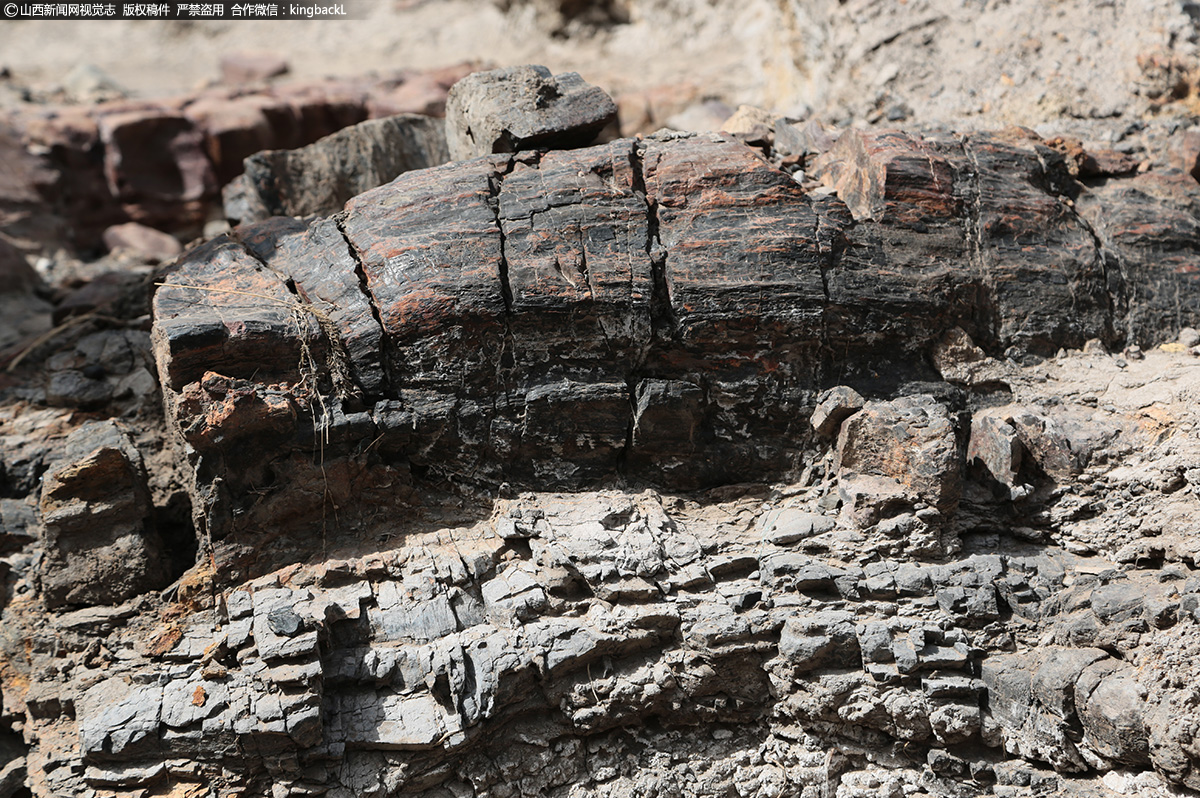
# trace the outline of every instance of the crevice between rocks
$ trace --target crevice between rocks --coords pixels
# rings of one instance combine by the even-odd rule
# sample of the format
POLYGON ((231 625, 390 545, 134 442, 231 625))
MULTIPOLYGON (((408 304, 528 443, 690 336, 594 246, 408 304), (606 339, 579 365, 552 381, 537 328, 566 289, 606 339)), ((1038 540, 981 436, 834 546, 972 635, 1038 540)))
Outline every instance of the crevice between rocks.
POLYGON ((344 211, 330 217, 346 246, 348 253, 355 265, 355 272, 360 290, 380 331, 381 343, 379 354, 381 382, 380 391, 386 396, 393 395, 389 371, 387 367, 386 344, 388 335, 382 319, 382 315, 371 290, 365 268, 358 251, 352 242, 345 226, 346 214, 344 211))
POLYGON ((991 275, 983 256, 982 201, 981 169, 967 134, 955 137, 971 167, 965 182, 967 193, 962 196, 967 212, 963 219, 964 233, 970 257, 978 277, 978 284, 983 293, 976 302, 974 312, 980 331, 986 334, 990 344, 997 349, 1003 346, 1001 339, 1002 326, 995 300, 995 289, 991 275))
POLYGON ((672 306, 666 270, 668 253, 661 240, 657 201, 652 201, 648 193, 645 178, 645 147, 639 143, 632 148, 630 161, 634 193, 640 194, 646 206, 647 218, 647 231, 644 249, 651 267, 651 297, 650 301, 651 347, 660 327, 665 327, 670 337, 674 337, 679 327, 679 321, 672 306))
POLYGON ((1109 268, 1109 256, 1112 256, 1121 279, 1119 286, 1123 289, 1126 284, 1124 278, 1125 266, 1119 253, 1108 248, 1099 232, 1079 210, 1075 205, 1071 203, 1068 207, 1073 216, 1090 237, 1096 250, 1096 263, 1100 268, 1106 302, 1108 334, 1111 340, 1105 343, 1128 343, 1132 333, 1126 317, 1123 331, 1118 333, 1120 299, 1128 301, 1128 297, 1120 297, 1114 296, 1109 268))
MULTIPOLYGON (((496 358, 496 383, 502 393, 506 394, 504 372, 515 363, 515 338, 513 329, 514 301, 509 275, 509 267, 507 255, 507 239, 501 218, 500 201, 504 179, 514 170, 516 161, 514 156, 509 155, 503 165, 503 169, 494 168, 487 178, 488 193, 487 204, 493 215, 499 240, 498 253, 498 275, 504 309, 503 318, 503 334, 501 348, 496 358)), ((493 398, 493 414, 498 411, 498 396, 493 398)))
MULTIPOLYGON (((513 295, 509 278, 506 235, 500 213, 500 200, 504 179, 511 173, 515 166, 515 158, 509 156, 505 162, 503 171, 495 170, 488 176, 488 205, 494 215, 495 223, 499 238, 499 279, 506 317, 513 315, 513 295)), ((511 331, 506 321, 506 338, 511 338, 511 331)))

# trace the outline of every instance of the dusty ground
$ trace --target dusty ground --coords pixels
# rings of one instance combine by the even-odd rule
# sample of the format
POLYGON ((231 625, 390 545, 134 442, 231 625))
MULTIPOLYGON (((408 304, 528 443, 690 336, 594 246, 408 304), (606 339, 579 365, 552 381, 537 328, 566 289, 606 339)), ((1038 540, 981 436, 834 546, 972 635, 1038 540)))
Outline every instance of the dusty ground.
POLYGON ((221 55, 244 51, 271 51, 287 58, 294 78, 306 78, 405 68, 429 68, 471 59, 502 65, 535 62, 559 70, 575 70, 619 96, 666 86, 737 105, 745 102, 797 117, 813 112, 830 122, 943 123, 960 128, 1019 124, 1077 129, 1085 120, 1160 116, 1192 118, 1198 111, 1196 5, 1165 0, 1058 0, 1042 3, 996 0, 621 0, 597 5, 612 12, 566 21, 549 0, 447 0, 363 3, 365 19, 340 22, 6 22, 0 25, 0 65, 12 73, 7 83, 43 95, 78 83, 69 76, 82 65, 93 64, 135 97, 179 93, 217 79, 221 55))

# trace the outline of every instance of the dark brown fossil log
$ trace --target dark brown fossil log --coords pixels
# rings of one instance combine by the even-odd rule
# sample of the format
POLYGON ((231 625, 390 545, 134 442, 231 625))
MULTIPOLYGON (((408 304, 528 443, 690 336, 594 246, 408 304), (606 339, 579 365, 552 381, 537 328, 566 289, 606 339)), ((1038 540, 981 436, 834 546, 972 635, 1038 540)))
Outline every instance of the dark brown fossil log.
POLYGON ((836 192, 809 192, 740 142, 709 135, 618 141, 588 149, 497 155, 414 172, 355 198, 334 219, 274 219, 240 228, 185 255, 155 296, 154 341, 171 417, 187 443, 197 479, 197 503, 212 533, 221 537, 240 516, 258 527, 297 520, 278 505, 294 479, 305 485, 318 447, 327 473, 335 461, 348 471, 325 500, 356 516, 356 493, 377 480, 452 477, 459 483, 577 488, 615 479, 679 490, 790 475, 811 435, 808 419, 817 392, 839 382, 875 393, 938 378, 930 351, 946 332, 959 327, 989 354, 1021 359, 1079 347, 1089 340, 1148 344, 1197 319, 1196 216, 1200 190, 1191 179, 1141 175, 1084 186, 1071 177, 1064 155, 1025 130, 966 135, 848 134, 817 163, 836 192))

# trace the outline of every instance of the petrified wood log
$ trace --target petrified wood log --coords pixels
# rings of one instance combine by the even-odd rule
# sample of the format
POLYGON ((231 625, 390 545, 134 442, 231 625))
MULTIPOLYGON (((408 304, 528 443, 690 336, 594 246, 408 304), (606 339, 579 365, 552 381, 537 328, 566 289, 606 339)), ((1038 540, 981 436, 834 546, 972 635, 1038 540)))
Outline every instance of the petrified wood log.
POLYGON ((1026 130, 968 135, 846 134, 817 166, 835 192, 809 192, 740 142, 709 136, 621 140, 588 149, 494 155, 413 172, 351 200, 334 219, 271 219, 206 244, 183 257, 155 298, 154 342, 170 417, 188 446, 198 514, 217 538, 241 524, 259 529, 328 523, 327 506, 359 524, 405 499, 395 485, 450 476, 458 484, 579 488, 615 478, 677 490, 788 477, 812 435, 808 420, 817 392, 834 384, 852 385, 867 395, 932 378, 931 348, 947 331, 960 327, 990 355, 1041 356, 1091 340, 1148 344, 1197 319, 1195 211, 1200 185, 1142 174, 1086 188, 1072 177, 1063 155, 1026 130))

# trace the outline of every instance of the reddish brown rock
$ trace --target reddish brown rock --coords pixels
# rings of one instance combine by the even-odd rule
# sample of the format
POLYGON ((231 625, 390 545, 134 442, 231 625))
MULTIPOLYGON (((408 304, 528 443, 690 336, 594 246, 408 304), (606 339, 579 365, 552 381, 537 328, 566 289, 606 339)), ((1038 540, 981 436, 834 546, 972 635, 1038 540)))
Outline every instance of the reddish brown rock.
POLYGON ((502 270, 502 240, 494 209, 494 181, 508 159, 479 160, 406 174, 386 186, 364 193, 347 203, 343 229, 360 263, 385 335, 384 361, 391 383, 396 386, 459 388, 491 384, 503 345, 505 304, 502 270))
POLYGON ((176 238, 153 228, 133 222, 107 228, 103 235, 104 244, 111 250, 126 249, 153 261, 166 261, 182 252, 182 246, 176 238))
POLYGON ((275 99, 250 95, 237 98, 219 98, 203 99, 189 105, 186 110, 187 115, 203 133, 206 150, 220 184, 224 184, 241 172, 243 160, 256 152, 281 146, 295 146, 295 144, 281 142, 280 132, 287 133, 296 125, 294 115, 287 105, 275 99))
POLYGON ((279 55, 267 52, 237 52, 223 55, 219 62, 221 80, 226 83, 238 84, 262 81, 285 74, 290 70, 287 61, 279 55))
POLYGON ((219 88, 158 100, 122 100, 75 106, 27 105, 8 112, 0 137, 0 149, 6 167, 0 169, 0 229, 25 242, 59 241, 67 234, 80 249, 98 248, 104 229, 131 220, 180 234, 197 235, 221 187, 242 172, 244 159, 262 150, 295 149, 368 119, 403 112, 439 113, 452 84, 475 67, 459 64, 427 72, 389 74, 361 79, 338 79, 247 88, 219 88))
POLYGON ((109 193, 125 212, 142 223, 183 227, 201 222, 205 202, 216 193, 216 185, 211 166, 203 151, 203 137, 191 122, 183 116, 157 110, 140 110, 105 115, 99 119, 99 134, 104 153, 104 171, 109 193))
MULTIPOLYGON (((829 181, 859 221, 829 277, 830 297, 841 304, 868 305, 909 316, 909 324, 918 325, 939 307, 961 308, 960 326, 977 341, 993 345, 998 341, 1044 355, 1063 345, 1077 347, 1090 338, 1112 339, 1107 273, 1090 226, 1075 212, 1072 199, 1079 191, 1061 152, 1049 148, 1029 130, 1013 129, 996 133, 977 133, 962 138, 934 135, 915 137, 895 132, 845 133, 833 150, 820 157, 815 171, 829 181), (879 291, 896 267, 904 269, 901 294, 879 291), (971 308, 996 307, 992 318, 967 310, 971 308)), ((878 323, 886 329, 890 319, 881 316, 878 323)))

